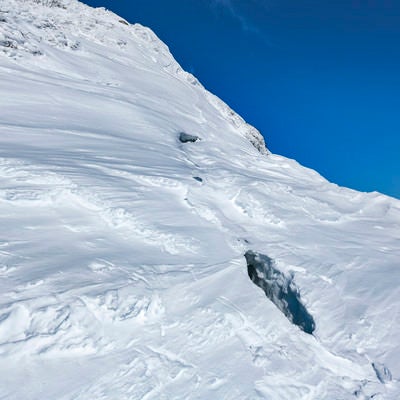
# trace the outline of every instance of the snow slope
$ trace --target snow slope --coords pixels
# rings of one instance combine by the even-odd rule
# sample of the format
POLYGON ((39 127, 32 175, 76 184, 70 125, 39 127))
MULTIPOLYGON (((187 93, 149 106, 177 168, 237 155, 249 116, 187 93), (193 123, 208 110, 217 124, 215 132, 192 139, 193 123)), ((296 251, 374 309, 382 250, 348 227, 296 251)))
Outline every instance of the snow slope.
MULTIPOLYGON (((0 7, 0 359, 0 399, 34 400, 77 399, 396 399, 400 398, 400 229, 400 202, 378 193, 360 193, 331 184, 316 173, 284 157, 269 154, 259 133, 179 67, 164 44, 147 28, 130 24, 108 11, 88 7, 74 0, 2 0, 0 7), (272 296, 275 304, 249 278, 244 255, 248 250, 260 254, 258 260, 271 260, 276 283, 294 291, 315 322, 313 334, 304 333, 285 312, 285 301, 272 296), (202 138, 194 143, 181 143, 178 138, 182 131, 202 138)), ((259 280, 268 275, 259 272, 259 280)))

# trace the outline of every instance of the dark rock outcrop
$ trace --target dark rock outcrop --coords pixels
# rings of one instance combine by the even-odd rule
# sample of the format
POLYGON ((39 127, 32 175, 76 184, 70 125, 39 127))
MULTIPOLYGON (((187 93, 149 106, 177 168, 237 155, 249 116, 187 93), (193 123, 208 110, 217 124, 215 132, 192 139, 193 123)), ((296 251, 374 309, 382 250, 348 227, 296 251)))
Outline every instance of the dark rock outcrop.
POLYGON ((180 132, 179 134, 179 138, 180 142, 184 143, 191 142, 195 142, 201 139, 199 137, 195 135, 191 135, 184 132, 180 132))
POLYGON ((276 268, 274 261, 270 257, 251 251, 247 251, 245 255, 248 270, 248 274, 251 280, 258 286, 263 289, 266 295, 291 322, 308 334, 312 334, 315 329, 315 323, 313 318, 308 312, 306 308, 301 301, 299 291, 293 281, 293 277, 284 273, 276 268))

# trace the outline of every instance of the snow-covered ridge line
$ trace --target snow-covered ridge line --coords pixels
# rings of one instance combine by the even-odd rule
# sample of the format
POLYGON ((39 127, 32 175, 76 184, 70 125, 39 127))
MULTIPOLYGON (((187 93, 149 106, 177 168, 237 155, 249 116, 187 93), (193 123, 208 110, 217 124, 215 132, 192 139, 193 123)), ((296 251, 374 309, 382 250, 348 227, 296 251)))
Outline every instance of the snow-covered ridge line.
MULTIPOLYGON (((0 52, 13 59, 27 59, 36 64, 43 64, 47 53, 46 46, 54 47, 60 50, 78 53, 86 51, 82 47, 81 38, 86 38, 102 46, 110 46, 121 49, 129 57, 130 39, 145 45, 147 51, 151 51, 154 61, 162 65, 163 69, 179 79, 198 87, 211 105, 217 109, 221 116, 232 124, 234 131, 243 136, 262 154, 268 154, 264 139, 258 130, 247 123, 223 101, 205 89, 193 75, 183 70, 174 58, 167 47, 150 28, 145 27, 138 23, 131 25, 117 15, 103 8, 93 9, 75 0, 4 0, 0 10, 0 52), (111 30, 115 35, 110 35, 111 30)), ((108 49, 103 49, 105 57, 108 49)))

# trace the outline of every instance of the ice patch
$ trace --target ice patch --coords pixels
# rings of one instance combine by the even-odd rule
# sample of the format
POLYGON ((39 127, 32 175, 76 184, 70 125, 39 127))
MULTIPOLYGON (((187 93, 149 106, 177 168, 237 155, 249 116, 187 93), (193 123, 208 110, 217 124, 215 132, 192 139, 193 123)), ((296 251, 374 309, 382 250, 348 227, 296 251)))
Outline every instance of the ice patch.
POLYGON ((291 322, 307 333, 312 334, 315 329, 315 323, 313 318, 309 313, 301 301, 299 291, 293 281, 293 277, 288 275, 277 269, 275 264, 272 259, 265 255, 258 254, 248 250, 245 255, 247 263, 249 277, 256 285, 263 289, 266 295, 291 322))

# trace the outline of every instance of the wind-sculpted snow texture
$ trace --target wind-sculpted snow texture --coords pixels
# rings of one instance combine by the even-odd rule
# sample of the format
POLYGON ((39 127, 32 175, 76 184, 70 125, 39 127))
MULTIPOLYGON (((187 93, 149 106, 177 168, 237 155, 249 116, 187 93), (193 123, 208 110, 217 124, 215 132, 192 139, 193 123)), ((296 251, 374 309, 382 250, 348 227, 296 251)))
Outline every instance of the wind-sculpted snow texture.
POLYGON ((399 300, 400 202, 377 193, 363 194, 330 184, 315 172, 285 158, 267 153, 259 133, 180 68, 165 47, 148 28, 130 24, 104 9, 92 9, 75 1, 1 0, 0 13, 0 400, 175 399, 398 399, 400 395, 399 300), (303 303, 316 322, 313 336, 301 331, 249 280, 244 255, 250 248, 269 256, 284 276, 293 276, 303 303), (180 131, 200 137, 195 143, 179 143, 180 131))

